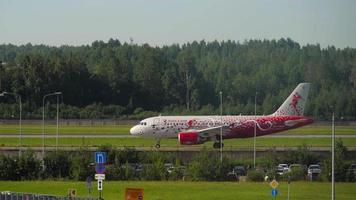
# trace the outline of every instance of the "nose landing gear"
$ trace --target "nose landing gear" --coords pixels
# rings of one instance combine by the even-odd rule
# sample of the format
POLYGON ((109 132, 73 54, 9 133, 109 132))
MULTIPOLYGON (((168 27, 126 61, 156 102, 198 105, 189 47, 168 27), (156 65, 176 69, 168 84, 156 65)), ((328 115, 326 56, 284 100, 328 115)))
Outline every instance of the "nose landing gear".
POLYGON ((158 137, 156 140, 156 144, 155 145, 156 149, 159 149, 160 147, 160 139, 158 137))

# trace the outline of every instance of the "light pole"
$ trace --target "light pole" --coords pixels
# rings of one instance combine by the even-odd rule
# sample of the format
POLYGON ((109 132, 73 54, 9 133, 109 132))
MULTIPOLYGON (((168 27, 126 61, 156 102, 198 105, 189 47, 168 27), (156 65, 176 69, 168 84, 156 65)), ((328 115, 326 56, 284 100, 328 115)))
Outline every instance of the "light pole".
POLYGON ((335 122, 334 113, 333 111, 332 118, 332 189, 331 187, 332 191, 331 198, 333 200, 335 200, 335 178, 334 174, 335 166, 334 168, 335 164, 335 154, 334 150, 335 144, 335 122))
POLYGON ((254 170, 256 167, 256 127, 257 123, 256 114, 256 108, 257 94, 257 90, 255 94, 254 114, 254 121, 255 119, 254 128, 254 170))
POLYGON ((220 134, 220 160, 222 165, 223 155, 222 153, 223 149, 223 144, 222 129, 223 125, 222 114, 222 91, 220 91, 220 119, 221 123, 220 134))
POLYGON ((9 92, 5 92, 7 91, 3 92, 0 95, 0 96, 11 95, 12 95, 16 98, 14 99, 19 98, 19 133, 20 131, 19 136, 19 155, 21 155, 22 151, 22 108, 21 95, 15 93, 9 92))
POLYGON ((58 95, 62 95, 62 92, 53 92, 55 93, 50 93, 43 96, 43 100, 42 105, 43 105, 42 114, 42 155, 44 158, 45 148, 45 114, 45 98, 50 96, 57 95, 57 124, 56 141, 56 149, 57 151, 58 143, 58 138, 59 130, 58 132, 59 127, 58 122, 58 110, 59 112, 58 105, 58 95))

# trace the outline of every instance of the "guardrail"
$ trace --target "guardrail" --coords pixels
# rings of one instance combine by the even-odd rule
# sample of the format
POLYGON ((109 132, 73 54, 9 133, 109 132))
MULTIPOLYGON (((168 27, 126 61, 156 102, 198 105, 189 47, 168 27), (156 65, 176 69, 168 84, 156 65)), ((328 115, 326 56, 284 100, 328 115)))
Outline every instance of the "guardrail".
POLYGON ((85 197, 74 197, 62 196, 58 196, 43 194, 22 193, 17 192, 3 191, 1 192, 0 193, 0 200, 100 200, 99 198, 85 197))

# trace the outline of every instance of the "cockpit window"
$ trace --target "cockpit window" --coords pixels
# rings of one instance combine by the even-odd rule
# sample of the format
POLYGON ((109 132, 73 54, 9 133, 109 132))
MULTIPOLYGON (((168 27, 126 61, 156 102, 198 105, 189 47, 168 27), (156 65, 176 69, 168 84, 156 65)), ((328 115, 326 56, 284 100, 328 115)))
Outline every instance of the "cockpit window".
POLYGON ((148 124, 145 122, 140 122, 139 124, 141 125, 145 125, 144 126, 148 124))

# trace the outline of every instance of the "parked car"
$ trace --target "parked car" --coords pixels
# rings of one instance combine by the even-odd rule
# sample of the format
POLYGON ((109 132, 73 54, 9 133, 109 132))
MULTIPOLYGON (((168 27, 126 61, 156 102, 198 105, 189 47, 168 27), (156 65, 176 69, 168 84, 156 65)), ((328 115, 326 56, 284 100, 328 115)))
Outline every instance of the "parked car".
POLYGON ((288 169, 290 168, 287 168, 287 169, 281 166, 277 166, 277 174, 282 175, 288 172, 289 170, 288 169))
POLYGON ((277 167, 277 172, 279 175, 283 175, 285 173, 289 171, 289 168, 287 164, 279 164, 277 167))
POLYGON ((311 164, 308 168, 308 174, 315 175, 317 175, 321 173, 321 169, 320 165, 316 164, 312 165, 311 164))
POLYGON ((173 164, 169 163, 165 163, 164 166, 166 170, 167 173, 171 174, 173 172, 174 168, 173 164))
POLYGON ((288 165, 286 164, 279 164, 277 168, 279 167, 284 169, 282 170, 288 171, 289 169, 288 165))
POLYGON ((356 179, 356 164, 351 164, 348 170, 352 175, 353 173, 356 179))
POLYGON ((234 180, 238 180, 240 176, 246 176, 246 170, 244 166, 236 166, 234 167, 233 167, 232 171, 231 171, 226 175, 230 178, 228 179, 234 180))

